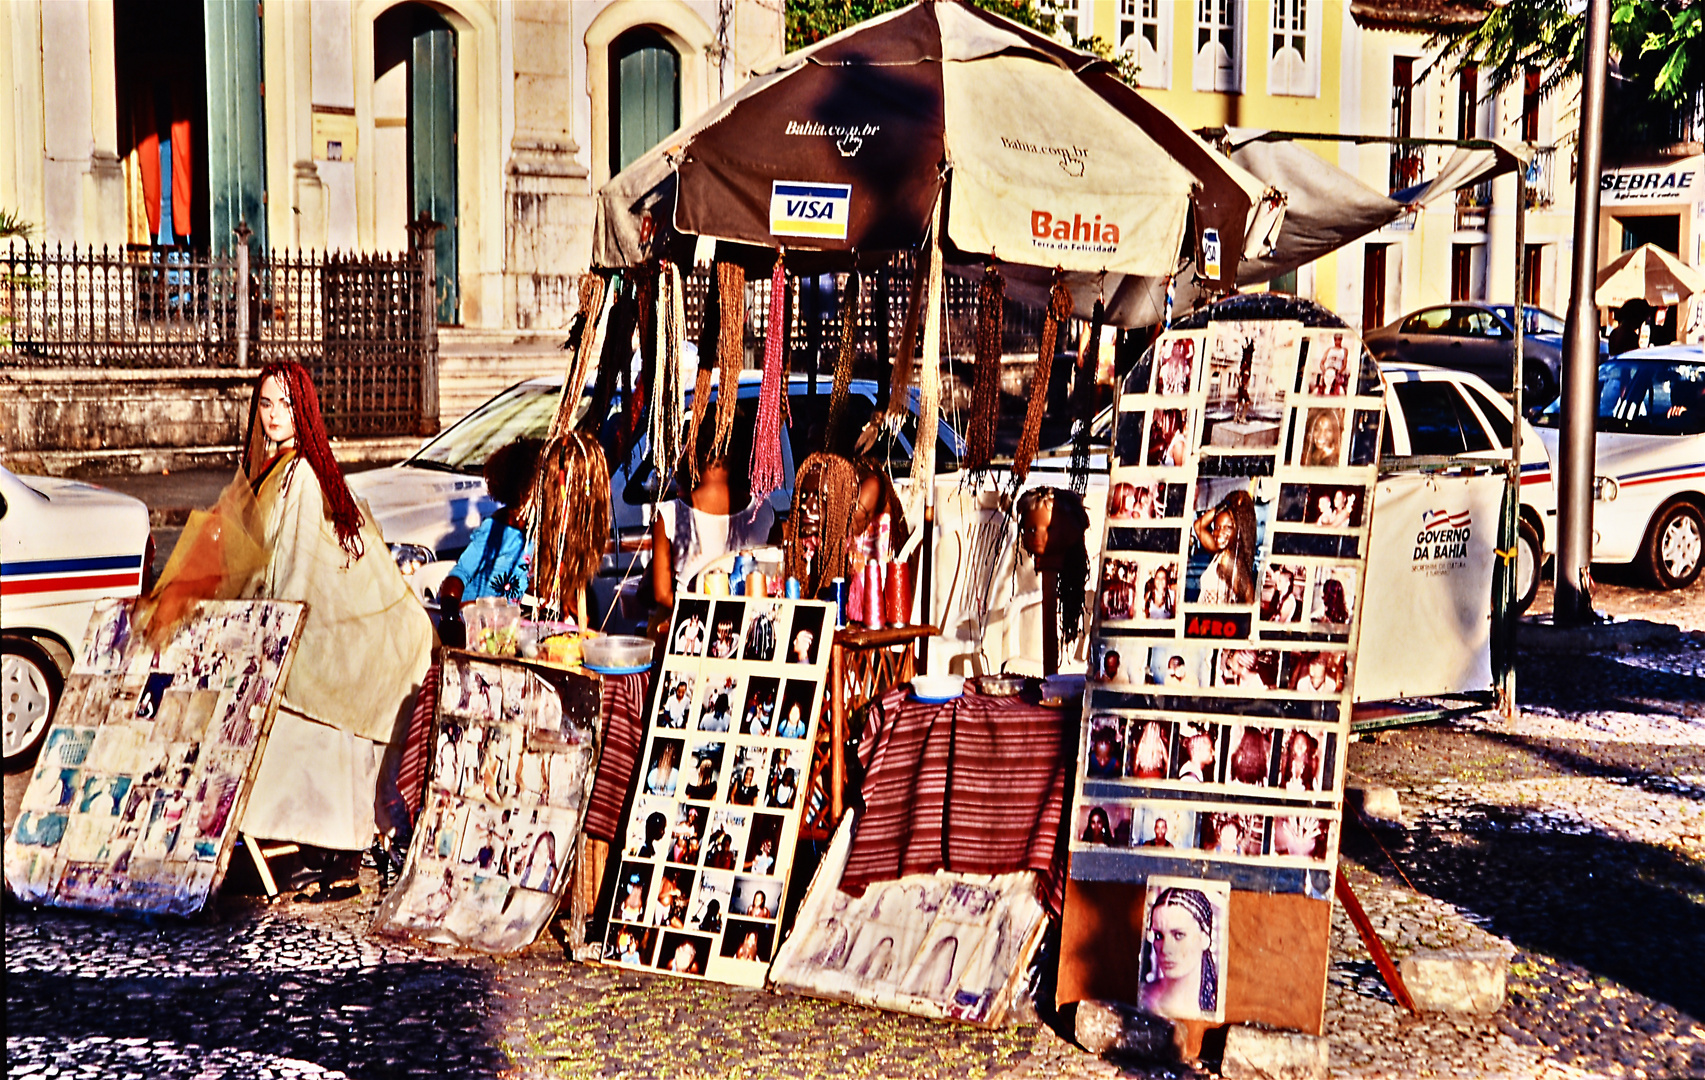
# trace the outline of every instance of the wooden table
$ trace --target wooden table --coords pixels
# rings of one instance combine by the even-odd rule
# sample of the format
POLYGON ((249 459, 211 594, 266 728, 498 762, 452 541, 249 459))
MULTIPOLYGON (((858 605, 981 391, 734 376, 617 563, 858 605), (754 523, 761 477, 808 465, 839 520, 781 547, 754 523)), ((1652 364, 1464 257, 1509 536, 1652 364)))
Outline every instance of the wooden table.
POLYGON ((812 760, 812 791, 827 772, 827 804, 815 810, 808 804, 801 832, 818 839, 827 839, 840 820, 845 804, 847 718, 852 712, 896 686, 911 680, 915 674, 915 651, 911 646, 921 639, 939 635, 940 629, 930 624, 872 630, 850 626, 835 631, 831 652, 828 690, 830 710, 826 752, 821 734, 812 760))

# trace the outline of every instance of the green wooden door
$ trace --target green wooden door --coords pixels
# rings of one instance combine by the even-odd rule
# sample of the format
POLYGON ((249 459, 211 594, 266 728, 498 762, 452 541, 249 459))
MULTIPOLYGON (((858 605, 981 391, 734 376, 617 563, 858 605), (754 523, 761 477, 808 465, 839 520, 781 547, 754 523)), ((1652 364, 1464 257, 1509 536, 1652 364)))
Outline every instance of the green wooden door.
POLYGON ((267 249, 264 131, 262 100, 262 43, 259 7, 253 0, 204 0, 208 130, 208 178, 211 245, 216 253, 228 253, 236 243, 233 232, 242 221, 255 233, 250 244, 259 253, 267 249))
POLYGON ((423 213, 444 227, 436 234, 436 287, 438 318, 441 323, 459 322, 457 188, 456 47, 454 31, 446 26, 419 25, 411 42, 409 123, 412 217, 417 218, 423 213))
POLYGON ((613 89, 611 115, 611 174, 619 172, 679 127, 679 57, 656 31, 641 29, 620 36, 612 46, 613 89))

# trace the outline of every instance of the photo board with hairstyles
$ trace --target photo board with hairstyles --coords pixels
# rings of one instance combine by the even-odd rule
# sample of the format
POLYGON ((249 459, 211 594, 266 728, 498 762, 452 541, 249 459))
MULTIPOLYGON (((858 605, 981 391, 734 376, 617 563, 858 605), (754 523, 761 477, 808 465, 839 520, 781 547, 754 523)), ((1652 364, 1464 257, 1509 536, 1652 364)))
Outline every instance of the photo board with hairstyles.
POLYGON ((1194 1023, 1253 1020, 1318 1031, 1325 987, 1326 936, 1342 821, 1344 771, 1383 410, 1381 375, 1353 331, 1251 319, 1163 333, 1119 389, 1100 597, 1095 609, 1078 767, 1070 876, 1064 922, 1060 999, 1156 1000, 1148 967, 1131 962, 1128 975, 1112 975, 1095 955, 1088 926, 1146 927, 1142 896, 1160 880, 1201 882, 1201 895, 1228 888, 1224 981, 1232 989, 1255 972, 1238 969, 1262 946, 1239 935, 1238 913, 1272 901, 1320 932, 1293 969, 1275 975, 1290 1001, 1274 1012, 1233 991, 1214 1013, 1200 1008, 1174 1018, 1194 1023))
POLYGON ((400 880, 385 897, 374 918, 373 932, 495 953, 510 953, 529 945, 551 919, 569 885, 597 760, 598 682, 591 677, 543 665, 449 649, 444 653, 424 801, 400 880))
POLYGON ((1047 913, 1037 895, 1037 874, 1028 870, 992 875, 938 870, 871 885, 856 897, 840 889, 856 821, 856 811, 845 815, 817 869, 790 934, 778 950, 770 977, 775 988, 922 1016, 996 1027, 1006 1022, 1048 924, 1047 913))
POLYGON ((617 867, 604 930, 603 962, 757 987, 763 985, 779 942, 779 924, 805 802, 834 630, 834 606, 824 602, 756 597, 682 594, 675 604, 638 769, 637 786, 610 861, 617 867))
POLYGON ((106 600, 96 606, 25 793, 3 857, 6 884, 22 902, 102 912, 187 916, 200 912, 224 881, 249 795, 293 659, 307 604, 283 601, 205 601, 196 606, 185 621, 156 647, 137 623, 137 600, 106 600))

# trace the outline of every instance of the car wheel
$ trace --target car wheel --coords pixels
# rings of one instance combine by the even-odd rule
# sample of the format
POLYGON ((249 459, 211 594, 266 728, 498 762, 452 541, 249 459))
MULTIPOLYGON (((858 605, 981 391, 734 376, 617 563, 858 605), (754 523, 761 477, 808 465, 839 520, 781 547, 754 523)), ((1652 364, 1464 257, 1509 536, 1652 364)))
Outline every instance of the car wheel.
POLYGON ((1681 589, 1697 580, 1705 561, 1705 520, 1698 509, 1688 503, 1676 503, 1663 510, 1655 520, 1648 533, 1644 553, 1645 568, 1654 583, 1662 589, 1681 589))
POLYGON ((7 766, 23 758, 38 747, 46 732, 63 686, 61 673, 47 652, 33 641, 19 638, 0 639, 0 707, 3 711, 0 743, 7 766))
POLYGON ((1528 521, 1524 519, 1519 522, 1517 550, 1515 615, 1519 616, 1525 613, 1535 598, 1540 580, 1543 561, 1543 550, 1538 530, 1528 521))

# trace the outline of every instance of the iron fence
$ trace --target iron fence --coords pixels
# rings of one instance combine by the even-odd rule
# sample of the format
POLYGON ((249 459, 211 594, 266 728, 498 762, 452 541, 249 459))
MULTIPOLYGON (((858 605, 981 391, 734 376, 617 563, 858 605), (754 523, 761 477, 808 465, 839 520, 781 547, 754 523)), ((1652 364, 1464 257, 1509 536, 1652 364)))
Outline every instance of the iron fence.
POLYGON ((12 245, 0 255, 0 367, 251 370, 271 361, 294 360, 309 368, 317 385, 328 432, 335 436, 414 434, 436 430, 436 322, 427 293, 430 256, 418 252, 366 255, 273 252, 252 261, 246 247, 220 257, 186 248, 132 245, 119 249, 12 245))

